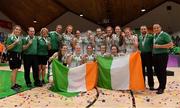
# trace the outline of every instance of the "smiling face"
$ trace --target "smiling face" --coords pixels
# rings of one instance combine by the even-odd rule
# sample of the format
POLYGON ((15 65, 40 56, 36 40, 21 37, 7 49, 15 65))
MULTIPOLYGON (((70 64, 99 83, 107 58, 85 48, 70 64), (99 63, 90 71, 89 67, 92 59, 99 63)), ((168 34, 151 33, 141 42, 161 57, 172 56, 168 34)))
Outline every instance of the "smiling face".
POLYGON ((97 28, 96 30, 96 34, 97 36, 101 35, 101 28, 97 28))
POLYGON ((121 32, 121 28, 118 26, 115 27, 115 32, 116 34, 120 34, 121 32))
POLYGON ((68 25, 66 29, 67 33, 67 34, 71 34, 73 30, 73 27, 69 25, 69 27, 68 25))
POLYGON ((106 32, 108 36, 112 35, 113 32, 112 27, 111 28, 110 26, 106 28, 106 32))
POLYGON ((79 30, 77 30, 76 33, 76 37, 80 37, 81 34, 79 30))
POLYGON ((116 46, 112 46, 111 49, 111 54, 113 55, 117 55, 118 51, 117 47, 116 46))
POLYGON ((103 55, 106 51, 106 46, 105 45, 101 45, 100 50, 100 51, 103 55))
POLYGON ((88 54, 92 54, 93 52, 93 47, 90 45, 88 45, 87 48, 87 52, 88 54))
POLYGON ((153 30, 154 34, 159 34, 161 31, 161 26, 158 24, 154 24, 153 26, 153 30))
POLYGON ((20 36, 21 35, 21 31, 22 31, 20 26, 15 26, 13 30, 13 34, 17 36, 20 36))
POLYGON ((142 26, 140 27, 140 31, 143 35, 147 34, 148 31, 146 26, 142 26))
POLYGON ((126 36, 131 36, 132 34, 132 32, 130 28, 126 28, 124 29, 125 35, 126 36))
POLYGON ((47 37, 48 35, 48 30, 45 28, 43 28, 41 32, 42 37, 47 37))
POLYGON ((76 45, 75 48, 75 52, 76 54, 80 54, 81 52, 81 47, 78 45, 76 45))
POLYGON ((63 45, 62 49, 61 47, 61 52, 64 53, 68 52, 67 51, 67 46, 65 45, 63 45))

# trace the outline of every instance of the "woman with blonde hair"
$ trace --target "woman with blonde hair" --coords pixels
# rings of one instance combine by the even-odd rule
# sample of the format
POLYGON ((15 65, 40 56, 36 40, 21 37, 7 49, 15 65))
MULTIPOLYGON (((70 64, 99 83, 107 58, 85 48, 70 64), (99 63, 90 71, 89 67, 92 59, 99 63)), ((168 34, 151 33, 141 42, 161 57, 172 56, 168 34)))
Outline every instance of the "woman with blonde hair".
POLYGON ((36 43, 38 43, 37 47, 38 51, 37 50, 38 54, 38 58, 39 70, 39 76, 40 78, 38 79, 42 79, 42 83, 45 84, 45 80, 44 82, 46 68, 48 57, 48 50, 52 49, 51 48, 51 45, 49 40, 48 37, 48 29, 46 28, 42 28, 40 32, 40 37, 38 38, 38 42, 36 43))
POLYGON ((8 56, 9 66, 12 71, 11 80, 12 85, 11 89, 16 90, 14 91, 19 91, 19 90, 21 87, 21 85, 18 85, 16 82, 16 78, 18 70, 19 68, 20 70, 22 58, 21 55, 23 47, 22 46, 22 41, 21 32, 22 30, 20 26, 19 25, 15 25, 13 28, 12 34, 8 37, 6 44, 7 49, 8 53, 8 56))

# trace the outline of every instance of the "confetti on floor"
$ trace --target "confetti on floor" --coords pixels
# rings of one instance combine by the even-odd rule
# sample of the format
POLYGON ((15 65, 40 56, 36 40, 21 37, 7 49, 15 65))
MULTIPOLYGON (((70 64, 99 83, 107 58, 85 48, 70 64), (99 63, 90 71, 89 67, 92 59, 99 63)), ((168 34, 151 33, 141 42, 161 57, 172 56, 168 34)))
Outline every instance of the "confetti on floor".
MULTIPOLYGON (((94 100, 96 100, 94 104, 90 107, 95 108, 126 108, 133 108, 132 103, 132 97, 130 93, 130 91, 119 91, 109 90, 101 88, 98 88, 98 92, 94 89, 90 91, 81 93, 80 92, 78 96, 68 98, 55 93, 47 89, 51 87, 51 83, 47 84, 43 87, 39 87, 31 89, 3 99, 0 99, 0 108, 53 108, 83 108, 93 103, 94 100), (97 92, 99 95, 98 99, 97 97, 97 92)), ((164 94, 158 95, 155 92, 157 91, 151 91, 147 89, 145 91, 133 92, 135 100, 136 108, 180 108, 180 71, 176 71, 176 72, 175 76, 168 77, 167 86, 167 87, 164 94)), ((155 77, 155 84, 157 88, 157 80, 155 77)), ((176 69, 179 70, 179 68, 176 69)))

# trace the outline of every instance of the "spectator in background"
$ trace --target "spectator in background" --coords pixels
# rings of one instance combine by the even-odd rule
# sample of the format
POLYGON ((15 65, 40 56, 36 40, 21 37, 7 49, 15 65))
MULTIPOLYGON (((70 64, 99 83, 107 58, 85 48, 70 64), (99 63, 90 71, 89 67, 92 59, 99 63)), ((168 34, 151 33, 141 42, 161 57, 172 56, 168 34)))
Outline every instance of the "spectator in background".
POLYGON ((2 42, 0 42, 0 63, 2 63, 2 57, 4 49, 4 46, 2 42))
POLYGON ((179 47, 180 47, 180 36, 177 36, 176 39, 176 46, 179 47))
POLYGON ((0 42, 4 42, 4 37, 3 32, 0 32, 0 42))

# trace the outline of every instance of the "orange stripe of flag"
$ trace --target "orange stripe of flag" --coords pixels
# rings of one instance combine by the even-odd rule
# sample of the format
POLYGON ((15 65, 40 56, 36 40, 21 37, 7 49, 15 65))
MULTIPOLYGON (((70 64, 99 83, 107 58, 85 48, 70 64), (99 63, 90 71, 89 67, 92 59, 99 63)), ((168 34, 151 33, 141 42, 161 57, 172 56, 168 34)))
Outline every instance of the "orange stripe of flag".
POLYGON ((96 86, 97 78, 97 63, 95 62, 89 62, 91 63, 87 63, 86 66, 86 89, 88 90, 92 89, 96 86))
POLYGON ((130 55, 130 62, 129 60, 130 66, 129 64, 130 68, 129 66, 130 70, 130 87, 128 87, 132 90, 143 90, 145 89, 144 78, 143 79, 142 64, 140 54, 140 52, 138 51, 133 53, 130 55))

